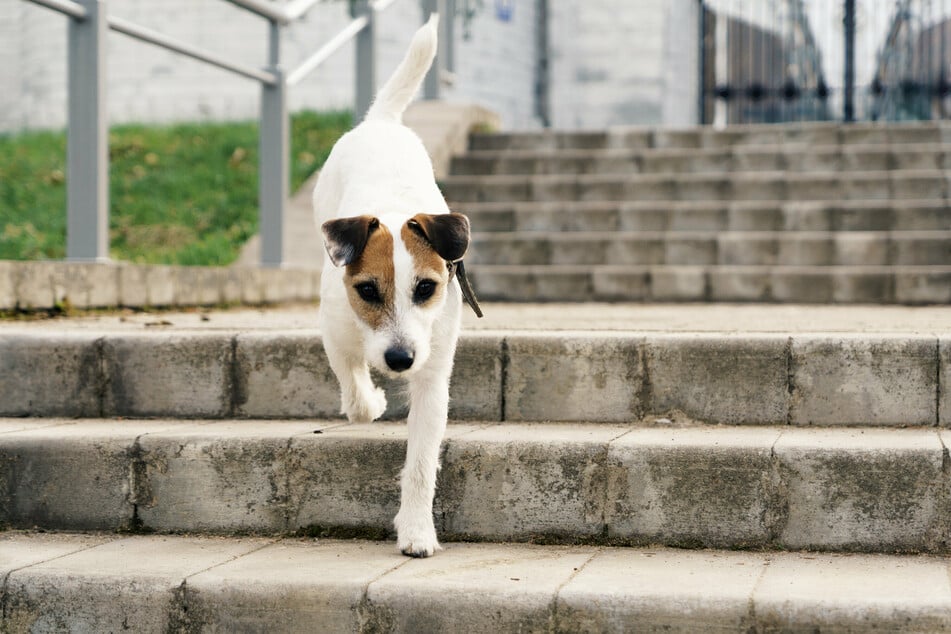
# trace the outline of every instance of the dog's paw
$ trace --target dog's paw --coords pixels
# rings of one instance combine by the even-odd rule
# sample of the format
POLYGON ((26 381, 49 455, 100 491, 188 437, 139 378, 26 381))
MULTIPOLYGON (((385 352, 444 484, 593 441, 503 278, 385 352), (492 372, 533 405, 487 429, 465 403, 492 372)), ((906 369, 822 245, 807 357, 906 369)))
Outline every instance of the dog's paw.
POLYGON ((430 517, 414 519, 408 519, 401 511, 393 521, 397 531, 397 544, 399 549, 404 555, 416 558, 423 558, 431 556, 441 548, 438 542, 434 526, 430 517))
POLYGON ((386 409, 387 403, 386 397, 384 392, 381 388, 376 388, 369 392, 357 392, 344 409, 344 413, 348 418, 351 423, 362 423, 371 422, 382 416, 386 409))

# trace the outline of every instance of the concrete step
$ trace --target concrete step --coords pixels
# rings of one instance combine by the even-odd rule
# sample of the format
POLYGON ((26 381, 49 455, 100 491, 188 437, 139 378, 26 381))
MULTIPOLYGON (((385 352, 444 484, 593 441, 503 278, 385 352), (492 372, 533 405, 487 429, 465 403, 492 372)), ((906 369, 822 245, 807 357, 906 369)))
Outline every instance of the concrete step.
POLYGON ((441 182, 442 191, 453 208, 463 211, 466 203, 487 202, 506 202, 623 201, 724 201, 747 200, 774 201, 891 200, 922 199, 944 200, 948 199, 948 173, 943 170, 895 170, 889 171, 826 173, 754 172, 730 174, 606 174, 507 176, 451 176, 441 182))
POLYGON ((514 265, 751 265, 824 266, 951 265, 951 231, 905 232, 737 232, 722 233, 694 231, 664 232, 593 232, 524 231, 507 233, 474 233, 467 259, 471 264, 514 265))
MULTIPOLYGON (((918 330, 909 326, 886 332, 851 332, 859 314, 846 318, 845 332, 824 332, 821 320, 792 331, 786 320, 758 310, 762 322, 746 324, 736 308, 724 314, 689 305, 670 313, 663 323, 676 323, 685 311, 698 323, 720 314, 717 332, 639 330, 636 305, 618 330, 589 331, 488 330, 465 333, 459 343, 452 380, 450 417, 482 421, 629 421, 680 414, 706 423, 887 426, 951 424, 951 350, 947 322, 940 309, 932 309, 936 326, 918 330)), ((53 324, 6 325, 0 333, 0 416, 239 418, 318 418, 338 416, 339 396, 336 380, 329 368, 318 331, 308 328, 268 330, 237 325, 164 331, 148 326, 115 324, 108 331, 95 321, 76 328, 53 324)), ((390 397, 389 417, 401 417, 406 411, 400 384, 382 382, 390 397)), ((582 329, 598 327, 599 311, 610 314, 610 309, 592 306, 588 315, 574 314, 582 329)), ((522 329, 545 320, 544 307, 526 309, 522 329)), ((805 276, 797 282, 806 289, 819 287, 822 278, 805 276)), ((772 273, 770 293, 782 293, 780 273, 772 273)), ((912 314, 899 311, 906 324, 914 323, 912 314)), ((540 267, 539 279, 557 267, 540 267)), ((527 268, 511 267, 513 277, 527 268)), ((945 270, 944 282, 949 285, 951 270, 945 270)), ((730 274, 725 285, 742 278, 730 274)))
POLYGON ((800 123, 784 125, 740 125, 718 130, 708 126, 682 129, 642 128, 613 128, 608 130, 567 132, 549 130, 537 132, 519 132, 496 134, 475 134, 470 137, 470 150, 563 150, 678 148, 712 148, 766 145, 808 145, 817 146, 843 144, 943 143, 951 140, 951 127, 940 121, 929 122, 840 124, 836 123, 800 123))
POLYGON ((590 174, 711 173, 775 171, 806 172, 837 172, 903 170, 951 170, 951 152, 948 145, 937 143, 887 143, 874 145, 836 145, 828 146, 792 145, 737 146, 730 148, 700 148, 558 150, 554 148, 518 151, 477 150, 452 158, 451 173, 455 175, 590 174))
POLYGON ((951 208, 945 200, 912 200, 892 201, 859 200, 855 201, 734 201, 616 202, 608 201, 467 203, 462 207, 476 232, 553 231, 893 231, 951 231, 951 208))
MULTIPOLYGON (((444 441, 433 515, 441 540, 522 541, 626 545, 664 544, 673 546, 879 552, 948 552, 951 541, 951 475, 945 467, 951 431, 933 428, 883 429, 713 426, 665 421, 656 424, 450 424, 444 441)), ((398 477, 406 451, 406 426, 401 423, 344 424, 324 421, 0 420, 2 522, 8 527, 59 530, 125 530, 229 534, 233 533, 390 536, 400 497, 398 477)))
POLYGON ((480 297, 494 301, 529 302, 590 301, 659 302, 743 302, 909 304, 951 304, 951 266, 827 266, 711 265, 707 266, 645 265, 481 265, 466 270, 480 297))
POLYGON ((729 631, 951 631, 951 590, 946 559, 932 556, 852 555, 542 546, 503 544, 450 544, 434 558, 417 560, 401 557, 391 543, 334 540, 44 534, 14 532, 0 539, 0 572, 5 578, 3 624, 6 631, 147 632, 186 631, 252 632, 530 632, 729 631))

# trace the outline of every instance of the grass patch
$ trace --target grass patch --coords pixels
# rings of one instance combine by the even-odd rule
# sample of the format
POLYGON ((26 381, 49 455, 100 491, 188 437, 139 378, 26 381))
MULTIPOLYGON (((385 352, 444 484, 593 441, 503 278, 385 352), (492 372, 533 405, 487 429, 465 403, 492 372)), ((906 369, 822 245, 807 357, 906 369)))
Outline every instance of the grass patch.
MULTIPOLYGON (((258 126, 256 122, 185 124, 166 126, 126 125, 111 128, 109 136, 110 170, 110 255, 113 259, 155 264, 201 265, 227 265, 236 259, 244 242, 258 232, 257 183, 258 126)), ((66 196, 66 132, 26 132, 13 135, 0 135, 0 259, 25 260, 65 258, 66 196)), ((351 126, 352 118, 349 112, 318 113, 304 111, 291 116, 291 192, 324 163, 334 142, 351 126)))

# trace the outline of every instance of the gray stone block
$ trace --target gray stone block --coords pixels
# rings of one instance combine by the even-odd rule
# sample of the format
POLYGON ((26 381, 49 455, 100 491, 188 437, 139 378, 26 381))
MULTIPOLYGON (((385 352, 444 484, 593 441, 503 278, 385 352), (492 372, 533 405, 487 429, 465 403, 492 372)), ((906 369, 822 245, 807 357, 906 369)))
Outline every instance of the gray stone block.
POLYGON ((101 416, 101 392, 104 382, 101 366, 98 335, 90 333, 53 334, 9 331, 0 335, 0 416, 101 416))
MULTIPOLYGON (((699 266, 716 264, 718 256, 718 247, 716 239, 708 234, 690 233, 685 232, 681 234, 671 234, 664 236, 663 244, 664 248, 663 263, 671 265, 682 265, 699 266)), ((643 262, 643 264, 651 264, 651 262, 643 262)))
POLYGON ((698 266, 678 266, 674 267, 655 267, 650 271, 651 299, 657 301, 702 301, 706 299, 707 289, 707 268, 698 266))
POLYGON ((31 262, 18 264, 15 275, 14 281, 16 289, 17 303, 20 308, 26 310, 41 310, 54 308, 56 304, 53 285, 53 279, 58 262, 31 262))
POLYGON ((175 286, 174 293, 174 303, 179 306, 211 306, 221 303, 221 273, 222 269, 210 267, 191 267, 179 266, 174 269, 175 286))
POLYGON ((589 335, 567 338, 551 335, 533 336, 511 336, 507 341, 509 358, 505 386, 505 420, 517 421, 546 420, 624 421, 638 418, 645 411, 644 362, 640 339, 627 336, 589 335))
POLYGON ((146 274, 148 305, 155 307, 166 307, 175 305, 178 282, 176 267, 168 266, 148 266, 146 274))
POLYGON ((750 598, 760 576, 766 567, 766 556, 741 553, 677 551, 662 549, 639 550, 623 549, 607 549, 590 561, 557 593, 557 632, 570 633, 576 632, 691 631, 745 631, 750 628, 750 598))
POLYGON ((771 280, 769 270, 764 267, 734 267, 718 266, 710 270, 710 294, 712 299, 716 301, 759 301, 768 300, 771 295, 771 280))
POLYGON ((901 265, 928 265, 947 266, 951 265, 951 234, 934 232, 927 233, 915 232, 909 235, 893 234, 891 238, 892 249, 894 254, 892 264, 901 265))
POLYGON ((601 535, 604 525, 605 461, 608 441, 624 432, 624 427, 549 425, 506 425, 502 427, 488 427, 448 442, 439 481, 437 515, 443 520, 442 529, 450 534, 469 535, 499 539, 523 539, 538 535, 561 536, 571 539, 601 535))
POLYGON ((450 544, 432 560, 409 562, 370 584, 366 591, 366 606, 364 625, 365 631, 410 632, 539 632, 548 630, 552 621, 552 605, 558 589, 597 552, 590 548, 554 549, 539 550, 528 546, 509 545, 502 556, 493 544, 450 544))
POLYGON ((677 410, 691 418, 712 423, 745 424, 784 424, 787 417, 787 338, 772 336, 733 338, 686 335, 651 336, 646 342, 646 361, 649 380, 650 411, 660 413, 677 410))
POLYGON ((895 300, 901 303, 914 304, 946 304, 951 303, 951 268, 945 266, 935 271, 935 267, 927 268, 903 268, 895 269, 895 300))
POLYGON ((833 301, 837 303, 865 303, 870 304, 894 302, 894 275, 885 267, 876 267, 870 270, 865 267, 838 267, 832 272, 833 282, 833 301))
POLYGON ((116 267, 110 264, 76 263, 58 262, 52 269, 51 280, 55 305, 67 304, 78 308, 111 307, 117 306, 119 301, 117 271, 116 267))
POLYGON ((736 233, 722 233, 717 236, 717 264, 732 266, 758 266, 775 264, 778 258, 779 244, 772 236, 762 236, 734 232, 736 233))
POLYGON ((817 198, 828 200, 836 200, 843 199, 851 201, 874 200, 890 200, 894 198, 892 185, 888 173, 876 172, 854 172, 842 178, 840 187, 836 196, 818 196, 817 198))
POLYGON ((117 266, 118 290, 118 305, 124 307, 144 307, 149 306, 148 281, 148 273, 149 267, 145 266, 126 263, 122 263, 117 266))
POLYGON ((326 358, 320 336, 317 332, 298 333, 289 334, 265 333, 238 335, 235 352, 234 397, 235 415, 253 418, 280 418, 284 417, 307 418, 336 417, 340 411, 340 400, 338 384, 326 358))
POLYGON ((775 429, 736 429, 728 435, 718 430, 698 428, 654 428, 634 430, 610 444, 608 456, 608 499, 605 519, 610 537, 640 542, 711 547, 759 546, 769 543, 773 527, 782 506, 771 480, 771 448, 781 433, 775 429))
POLYGON ((502 421, 503 351, 503 338, 499 336, 470 334, 460 340, 457 347, 450 385, 449 415, 451 419, 467 420, 502 421))
POLYGON ((265 424, 247 421, 206 424, 175 429, 165 434, 158 432, 140 438, 136 471, 138 480, 136 490, 137 517, 142 527, 162 531, 210 532, 248 532, 281 533, 287 529, 288 497, 288 445, 292 437, 312 433, 328 425, 309 422, 269 422, 265 424))
POLYGON ((143 632, 182 631, 195 616, 187 613, 181 594, 184 581, 189 576, 225 562, 266 544, 263 540, 229 540, 202 538, 134 537, 115 541, 13 572, 8 579, 5 589, 6 606, 5 626, 12 631, 118 632, 124 630, 143 632))
POLYGON ((0 487, 3 493, 2 520, 5 525, 24 528, 38 527, 59 530, 117 530, 134 528, 134 504, 132 454, 135 441, 138 435, 175 425, 166 421, 143 421, 117 423, 111 422, 85 422, 80 425, 68 424, 32 429, 0 435, 0 487))
POLYGON ((943 450, 937 432, 928 430, 897 434, 888 430, 819 430, 798 429, 785 432, 774 447, 787 500, 785 524, 777 537, 779 542, 794 549, 814 547, 874 551, 918 551, 939 549, 947 536, 943 505, 946 494, 942 470, 943 450))
MULTIPOLYGON (((400 504, 400 486, 399 475, 405 461, 407 426, 402 423, 375 423, 359 425, 347 425, 326 429, 321 434, 307 434, 294 437, 288 448, 288 530, 307 529, 317 532, 329 527, 370 528, 377 534, 390 528, 400 504)), ((455 423, 447 428, 446 439, 472 431, 476 427, 455 423)))
POLYGON ((790 375, 790 420, 792 424, 844 425, 852 424, 875 425, 932 425, 936 424, 937 370, 936 340, 931 337, 824 337, 794 336, 792 344, 790 375))
POLYGON ((889 558, 879 555, 844 555, 809 553, 777 553, 770 557, 770 563, 752 594, 752 603, 758 631, 920 631, 937 632, 951 629, 947 606, 951 599, 945 561, 931 558, 889 558))
POLYGON ((898 172, 891 172, 891 187, 892 199, 946 199, 948 195, 948 182, 944 171, 929 171, 898 172))
POLYGON ((828 267, 789 267, 774 269, 770 274, 770 280, 771 298, 775 301, 795 303, 827 303, 831 301, 833 294, 833 281, 828 267))
POLYGON ((835 256, 835 246, 832 236, 828 234, 812 235, 807 234, 773 237, 778 250, 776 263, 785 266, 823 266, 833 264, 835 256))
POLYGON ((843 232, 834 235, 834 254, 831 259, 830 263, 842 266, 863 266, 891 264, 889 249, 889 235, 880 233, 852 232, 843 232))
POLYGON ((213 334, 158 333, 140 334, 131 333, 107 337, 103 342, 103 363, 107 382, 103 402, 103 414, 109 416, 150 416, 221 417, 230 414, 232 409, 232 337, 213 334))
POLYGON ((616 267, 605 267, 593 270, 591 281, 593 289, 593 297, 599 300, 614 300, 637 301, 649 299, 651 290, 651 281, 648 267, 640 267, 627 269, 616 267))
POLYGON ((386 542, 306 541, 284 540, 188 578, 184 598, 197 630, 228 632, 301 631, 312 627, 328 632, 360 632, 365 587, 403 562, 392 543, 386 542))

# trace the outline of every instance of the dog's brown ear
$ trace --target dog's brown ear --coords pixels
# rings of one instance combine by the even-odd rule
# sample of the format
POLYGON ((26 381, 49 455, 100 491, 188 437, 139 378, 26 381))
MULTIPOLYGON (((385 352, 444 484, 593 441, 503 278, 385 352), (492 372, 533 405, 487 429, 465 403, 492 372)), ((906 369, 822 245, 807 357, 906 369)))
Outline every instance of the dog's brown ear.
POLYGON ((462 259, 466 252, 469 243, 470 229, 468 218, 462 214, 454 212, 447 214, 416 214, 406 224, 430 243, 435 251, 445 260, 452 262, 462 259))
POLYGON ((362 216, 343 218, 327 221, 322 226, 325 246, 333 264, 338 267, 348 265, 357 260, 362 255, 370 235, 379 225, 379 220, 373 216, 363 215, 362 216))

